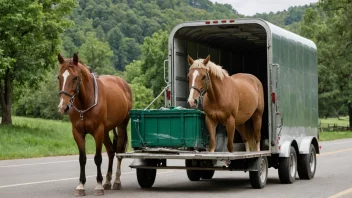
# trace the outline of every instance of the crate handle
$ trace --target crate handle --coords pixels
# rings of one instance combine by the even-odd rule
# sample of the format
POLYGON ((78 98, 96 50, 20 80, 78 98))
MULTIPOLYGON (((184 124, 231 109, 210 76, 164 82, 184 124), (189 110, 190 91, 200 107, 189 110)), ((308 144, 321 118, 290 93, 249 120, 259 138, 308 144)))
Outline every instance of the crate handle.
MULTIPOLYGON (((145 143, 140 133, 139 126, 139 124, 136 124, 137 132, 138 135, 140 139, 141 143, 144 148, 145 144, 145 143)), ((133 122, 138 123, 142 122, 137 118, 138 119, 133 120, 133 122)))

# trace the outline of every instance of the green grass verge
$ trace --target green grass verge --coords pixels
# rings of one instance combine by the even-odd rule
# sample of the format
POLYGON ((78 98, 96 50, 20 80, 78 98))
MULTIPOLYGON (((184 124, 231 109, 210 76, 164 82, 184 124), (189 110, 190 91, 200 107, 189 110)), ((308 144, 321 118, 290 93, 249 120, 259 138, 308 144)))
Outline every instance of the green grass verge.
POLYGON ((323 141, 334 140, 339 139, 352 138, 352 131, 346 131, 344 132, 320 132, 319 135, 319 141, 323 141))
MULTIPOLYGON (((22 158, 43 157, 48 156, 69 155, 78 154, 78 149, 72 135, 70 122, 39 119, 19 117, 13 116, 13 126, 4 126, 0 125, 0 160, 22 158)), ((93 137, 90 135, 86 135, 86 154, 95 153, 95 143, 93 137)), ((103 146, 103 152, 105 152, 105 148, 103 146)), ((113 136, 111 132, 109 136, 113 136)), ((131 150, 130 145, 128 150, 131 150)))
POLYGON ((335 124, 339 126, 348 126, 349 124, 349 118, 348 116, 346 117, 340 117, 341 120, 340 120, 336 118, 319 119, 319 123, 324 127, 326 127, 329 125, 327 124, 332 125, 334 125, 335 124))

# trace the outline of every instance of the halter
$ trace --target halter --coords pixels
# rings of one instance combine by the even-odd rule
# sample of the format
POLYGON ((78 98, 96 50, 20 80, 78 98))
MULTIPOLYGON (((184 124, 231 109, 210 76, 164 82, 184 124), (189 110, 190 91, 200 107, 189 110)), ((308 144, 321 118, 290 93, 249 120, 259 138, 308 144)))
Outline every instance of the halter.
POLYGON ((94 82, 94 91, 95 95, 94 100, 94 104, 87 109, 85 110, 81 110, 75 107, 73 103, 75 98, 78 94, 80 89, 81 83, 81 77, 79 77, 79 81, 77 86, 73 95, 63 90, 59 92, 59 97, 62 94, 64 94, 70 97, 70 107, 73 107, 80 115, 81 120, 83 120, 83 114, 92 108, 97 105, 98 97, 98 88, 96 78, 96 74, 92 73, 90 74, 93 76, 94 82))
POLYGON ((200 89, 194 86, 191 86, 190 89, 194 89, 199 92, 200 96, 199 95, 198 99, 196 99, 194 100, 199 101, 199 103, 197 102, 196 104, 196 108, 198 108, 198 104, 200 104, 201 104, 201 110, 203 109, 202 105, 203 105, 203 97, 208 90, 209 86, 209 75, 207 71, 206 75, 206 79, 205 80, 206 84, 206 88, 204 90, 200 90, 200 89))

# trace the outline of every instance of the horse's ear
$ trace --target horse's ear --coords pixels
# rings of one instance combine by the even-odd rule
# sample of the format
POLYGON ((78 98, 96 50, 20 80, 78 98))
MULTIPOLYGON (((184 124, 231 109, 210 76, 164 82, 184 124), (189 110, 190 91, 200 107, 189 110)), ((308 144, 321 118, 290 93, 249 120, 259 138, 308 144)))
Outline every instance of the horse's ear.
POLYGON ((203 62, 204 65, 207 65, 210 59, 210 55, 207 56, 207 57, 203 62))
POLYGON ((77 53, 74 53, 73 60, 74 65, 78 65, 78 57, 77 53))
POLYGON ((59 52, 58 56, 58 60, 60 64, 64 63, 64 59, 59 52))
POLYGON ((194 61, 188 54, 188 61, 190 65, 193 65, 194 61))

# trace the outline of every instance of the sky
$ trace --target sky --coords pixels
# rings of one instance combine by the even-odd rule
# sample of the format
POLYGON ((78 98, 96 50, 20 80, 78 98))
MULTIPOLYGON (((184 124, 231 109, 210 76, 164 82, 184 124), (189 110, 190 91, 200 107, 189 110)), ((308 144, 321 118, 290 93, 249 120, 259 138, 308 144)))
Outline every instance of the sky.
POLYGON ((286 10, 290 7, 293 6, 304 5, 318 2, 318 0, 211 0, 212 2, 216 2, 225 4, 231 4, 233 8, 239 12, 241 14, 248 15, 246 16, 251 16, 257 13, 264 13, 264 12, 268 13, 272 11, 274 12, 286 10))

